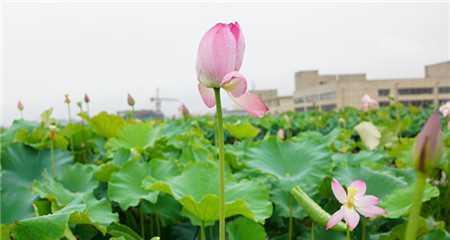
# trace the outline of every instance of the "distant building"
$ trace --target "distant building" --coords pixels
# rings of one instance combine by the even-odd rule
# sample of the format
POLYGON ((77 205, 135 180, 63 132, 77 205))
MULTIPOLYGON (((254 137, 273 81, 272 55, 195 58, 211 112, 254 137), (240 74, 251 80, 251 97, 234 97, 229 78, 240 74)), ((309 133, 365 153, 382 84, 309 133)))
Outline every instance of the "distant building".
MULTIPOLYGON (((160 119, 164 119, 164 117, 163 113, 152 110, 138 110, 134 111, 134 118, 140 119, 141 120, 160 119)), ((128 117, 131 113, 129 110, 127 111, 121 111, 117 112, 118 115, 124 117, 124 118, 128 117)))
POLYGON ((381 106, 389 105, 392 100, 400 102, 406 105, 423 106, 427 106, 433 104, 442 104, 450 100, 450 61, 425 66, 425 76, 421 78, 391 79, 374 79, 368 80, 365 73, 350 74, 322 75, 317 70, 307 71, 300 71, 295 74, 295 90, 292 96, 278 96, 276 89, 251 91, 261 97, 269 107, 271 113, 278 113, 290 111, 306 111, 314 109, 319 109, 325 111, 329 111, 341 108, 346 106, 361 107, 361 99, 364 94, 367 94, 378 101, 381 106))

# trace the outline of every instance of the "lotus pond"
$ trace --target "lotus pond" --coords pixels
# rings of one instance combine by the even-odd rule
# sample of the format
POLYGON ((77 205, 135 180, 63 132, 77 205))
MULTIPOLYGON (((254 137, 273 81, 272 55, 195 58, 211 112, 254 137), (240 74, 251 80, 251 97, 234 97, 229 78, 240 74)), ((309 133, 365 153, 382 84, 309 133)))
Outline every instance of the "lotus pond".
MULTIPOLYGON (((184 240, 204 239, 218 239, 219 199, 219 178, 214 117, 187 117, 178 119, 141 121, 130 117, 124 118, 104 112, 91 116, 86 113, 79 113, 78 122, 63 124, 52 119, 52 110, 42 113, 40 123, 19 119, 1 132, 1 239, 34 240, 98 240, 102 239, 123 240, 176 239, 184 240)), ((387 240, 403 239, 413 199, 416 176, 412 154, 416 137, 434 110, 394 105, 366 112, 350 108, 334 112, 314 111, 256 118, 231 116, 224 118, 225 141, 225 211, 227 240, 289 239, 338 239, 387 240), (343 221, 328 231, 325 226, 329 217, 341 207, 331 187, 333 179, 346 187, 350 197, 350 184, 356 180, 364 181, 367 194, 379 198, 378 206, 385 211, 383 215, 372 218, 362 216, 356 227, 349 234, 343 221), (298 188, 306 198, 293 191, 298 188)), ((418 223, 418 239, 450 239, 450 196, 448 183, 450 134, 443 117, 441 121, 443 153, 427 176, 418 223)))

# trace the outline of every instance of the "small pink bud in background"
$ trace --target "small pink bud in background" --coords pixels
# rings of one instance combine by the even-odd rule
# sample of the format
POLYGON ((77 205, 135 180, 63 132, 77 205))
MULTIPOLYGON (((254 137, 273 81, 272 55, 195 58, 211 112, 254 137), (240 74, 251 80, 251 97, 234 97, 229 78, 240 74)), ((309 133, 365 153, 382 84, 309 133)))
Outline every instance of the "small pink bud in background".
POLYGON ((90 101, 90 99, 88 95, 86 94, 84 94, 84 101, 87 105, 90 101))
POLYGON ((373 109, 378 107, 378 102, 374 99, 368 95, 366 94, 362 97, 361 101, 362 105, 361 104, 361 109, 364 111, 369 111, 367 110, 373 109))
POLYGON ((277 133, 277 137, 281 140, 284 140, 285 138, 285 133, 284 129, 280 128, 282 129, 279 129, 277 133))
POLYGON ((18 101, 17 106, 17 107, 19 111, 23 111, 24 110, 24 106, 22 102, 20 101, 18 101))
POLYGON ((129 106, 134 107, 135 103, 135 101, 133 97, 129 94, 128 94, 127 98, 127 102, 129 106))
POLYGON ((434 112, 424 125, 420 133, 417 135, 415 145, 413 149, 413 160, 417 171, 419 171, 425 174, 429 174, 441 157, 443 147, 441 127, 440 126, 440 116, 438 112, 434 112))
POLYGON ((185 117, 185 118, 190 116, 190 112, 186 106, 185 104, 181 104, 178 109, 178 110, 183 117, 185 117))
POLYGON ((68 94, 63 95, 65 96, 65 100, 63 101, 67 104, 70 104, 71 102, 71 101, 68 94))

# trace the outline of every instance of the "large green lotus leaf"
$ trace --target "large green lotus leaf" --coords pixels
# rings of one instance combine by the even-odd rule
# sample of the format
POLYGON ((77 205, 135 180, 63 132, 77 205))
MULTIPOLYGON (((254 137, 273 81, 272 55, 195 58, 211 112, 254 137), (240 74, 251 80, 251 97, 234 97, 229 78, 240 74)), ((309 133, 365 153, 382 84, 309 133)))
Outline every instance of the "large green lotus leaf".
POLYGON ((105 112, 102 112, 97 115, 91 118, 87 118, 85 119, 98 135, 108 138, 116 137, 119 133, 126 123, 124 119, 116 115, 109 114, 105 112))
POLYGON ((290 193, 291 192, 284 191, 280 188, 274 187, 271 192, 271 198, 272 202, 276 205, 274 211, 277 216, 286 217, 286 218, 290 216, 291 215, 292 217, 300 219, 306 216, 306 214, 290 193))
POLYGON ((365 181, 367 186, 367 193, 374 195, 382 199, 397 189, 406 188, 409 184, 404 178, 398 177, 386 171, 375 171, 368 168, 344 167, 346 168, 340 168, 335 171, 334 176, 336 178, 340 181, 341 184, 348 186, 352 181, 360 179, 365 181))
MULTIPOLYGON (((39 179, 45 170, 50 171, 51 162, 50 161, 50 151, 38 151, 20 144, 12 144, 3 148, 1 159, 1 203, 2 209, 8 209, 8 211, 1 211, 1 223, 11 223, 17 220, 32 217, 34 212, 32 207, 33 197, 31 189, 32 183, 35 179, 39 179)), ((68 152, 64 151, 56 150, 54 154, 56 161, 56 165, 57 173, 64 166, 71 162, 72 158, 68 152)))
POLYGON ((263 172, 275 176, 284 190, 289 192, 295 185, 300 185, 308 194, 313 195, 316 193, 319 185, 326 176, 330 173, 332 166, 332 161, 329 152, 325 149, 324 145, 316 144, 307 141, 299 142, 280 142, 273 138, 263 142, 259 147, 253 148, 249 154, 249 161, 246 163, 251 167, 263 172))
POLYGON ((141 211, 147 214, 154 214, 159 216, 163 226, 167 226, 174 223, 178 222, 181 218, 180 214, 179 214, 182 209, 181 205, 171 196, 167 194, 161 193, 158 197, 158 201, 155 203, 151 203, 145 200, 141 206, 141 211))
POLYGON ((14 120, 11 126, 0 133, 0 143, 1 143, 0 147, 4 147, 13 142, 15 138, 18 131, 21 131, 25 129, 27 131, 31 131, 35 128, 39 126, 37 123, 19 119, 20 120, 14 120))
MULTIPOLYGON (((381 200, 380 206, 382 206, 387 212, 389 218, 398 218, 407 214, 409 210, 412 205, 412 201, 414 192, 414 185, 412 185, 407 188, 398 189, 393 192, 381 200)), ((439 196, 439 192, 438 188, 434 187, 427 183, 422 200, 424 202, 425 202, 435 197, 439 196)))
POLYGON ((230 223, 227 224, 227 231, 229 240, 239 240, 243 239, 248 240, 263 240, 267 237, 263 226, 255 222, 243 217, 240 217, 230 223))
MULTIPOLYGON (((201 163, 195 163, 187 167, 181 175, 164 181, 158 181, 147 185, 150 189, 157 190, 171 194, 183 207, 183 213, 190 218, 192 223, 196 225, 205 224, 210 224, 218 219, 219 200, 218 195, 218 169, 214 164, 205 162, 201 163)), ((269 200, 269 194, 267 189, 258 183, 247 181, 236 183, 231 175, 228 174, 226 178, 225 197, 225 216, 242 215, 259 222, 262 222, 272 214, 272 206, 269 200)))
POLYGON ((126 125, 121 129, 116 138, 110 140, 108 144, 115 148, 135 149, 139 151, 142 151, 149 147, 153 147, 155 143, 158 139, 160 135, 160 128, 151 126, 149 123, 139 123, 137 124, 130 124, 126 125))
POLYGON ((76 211, 81 211, 85 206, 78 204, 71 204, 53 214, 42 216, 35 217, 22 220, 16 223, 13 230, 17 240, 28 240, 32 239, 47 240, 58 240, 62 238, 68 231, 68 222, 71 214, 76 211))
POLYGON ((132 206, 137 206, 142 198, 153 203, 157 201, 158 192, 148 190, 142 187, 142 182, 144 178, 151 175, 150 166, 146 163, 141 162, 138 160, 131 160, 126 163, 123 166, 120 170, 112 174, 110 181, 108 183, 108 195, 109 199, 118 203, 119 203, 120 207, 125 210, 132 206))
MULTIPOLYGON (((112 223, 118 221, 118 217, 117 213, 112 213, 111 203, 106 199, 96 199, 93 194, 87 193, 79 198, 79 203, 84 204, 85 208, 81 211, 76 212, 71 215, 70 222, 72 224, 91 224, 103 233, 106 233, 107 227, 112 223)), ((76 202, 76 200, 73 201, 76 202)))
POLYGON ((236 138, 240 140, 243 139, 250 139, 255 137, 259 134, 260 130, 260 129, 247 122, 241 123, 242 122, 237 122, 233 124, 227 123, 224 125, 224 129, 231 135, 236 138))
POLYGON ((98 186, 98 181, 96 180, 94 175, 98 168, 96 165, 88 164, 82 164, 76 163, 76 164, 69 166, 63 168, 61 174, 58 178, 61 183, 62 183, 64 187, 72 192, 86 192, 91 191, 98 186))

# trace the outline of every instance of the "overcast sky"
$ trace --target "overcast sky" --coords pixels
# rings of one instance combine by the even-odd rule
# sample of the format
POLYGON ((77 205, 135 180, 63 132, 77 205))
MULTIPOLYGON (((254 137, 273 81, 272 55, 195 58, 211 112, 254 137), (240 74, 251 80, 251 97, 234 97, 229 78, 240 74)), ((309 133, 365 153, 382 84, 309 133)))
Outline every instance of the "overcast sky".
MULTIPOLYGON (((254 85, 256 89, 277 88, 282 95, 292 95, 294 84, 294 72, 300 70, 318 69, 321 73, 342 73, 365 72, 371 78, 423 77, 424 65, 449 60, 449 5, 444 3, 438 4, 234 4, 202 4, 114 3, 105 1, 94 3, 8 3, 3 10, 4 17, 3 34, 3 67, 1 113, 2 122, 7 125, 19 115, 15 105, 20 98, 25 106, 24 116, 28 119, 38 119, 39 113, 50 107, 55 108, 55 117, 62 118, 66 116, 63 94, 68 93, 74 102, 81 100, 83 93, 88 93, 92 100, 91 111, 96 112, 103 110, 111 112, 127 108, 126 96, 129 92, 136 98, 137 109, 154 108, 149 99, 158 87, 162 96, 178 98, 194 113, 211 111, 203 103, 197 91, 195 69, 196 54, 198 43, 204 32, 217 22, 239 21, 246 37, 246 51, 241 71, 254 85)), ((177 103, 163 103, 165 113, 170 115, 176 113, 177 103)), ((225 106, 231 108, 232 102, 226 99, 225 106)))

